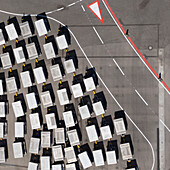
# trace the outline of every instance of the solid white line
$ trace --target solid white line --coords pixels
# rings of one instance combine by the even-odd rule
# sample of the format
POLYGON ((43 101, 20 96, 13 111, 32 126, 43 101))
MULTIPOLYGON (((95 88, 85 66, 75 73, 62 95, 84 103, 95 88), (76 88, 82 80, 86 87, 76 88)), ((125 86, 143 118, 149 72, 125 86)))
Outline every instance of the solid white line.
POLYGON ((70 7, 76 4, 75 2, 73 3, 68 5, 67 7, 70 7))
POLYGON ((114 62, 122 74, 122 75, 126 75, 124 73, 114 58, 113 60, 114 62))
POLYGON ((85 9, 83 5, 81 5, 82 8, 85 13, 85 9))
POLYGON ((64 7, 57 9, 57 11, 60 11, 64 9, 64 7))
POLYGON ((148 104, 143 98, 137 90, 135 88, 135 91, 145 104, 148 106, 148 104))
MULTIPOLYGON (((126 112, 125 113, 127 117, 136 128, 148 143, 150 146, 152 151, 153 159, 153 166, 152 170, 153 170, 155 162, 155 158, 154 151, 152 145, 145 135, 143 133, 135 123, 126 112)), ((106 89, 113 99, 117 104, 120 108, 122 111, 123 109, 123 108, 116 99, 110 91, 102 79, 96 71, 96 73, 97 75, 100 80, 106 89)), ((84 55, 86 59, 89 63, 89 64, 92 68, 93 66, 86 54, 79 43, 77 39, 71 30, 68 28, 69 31, 75 40, 80 49, 84 55)), ((66 26, 63 23, 51 17, 47 16, 47 18, 48 18, 64 26, 66 26)), ((5 13, 14 15, 23 16, 23 14, 19 14, 7 12, 5 10, 5 13)), ((3 11, 1 10, 0 10, 1 13, 3 11)), ((32 15, 30 16, 34 16, 36 15, 32 15)))
POLYGON ((170 131, 170 130, 164 122, 160 119, 160 121, 168 131, 169 133, 170 131))
POLYGON ((95 27, 93 27, 94 30, 102 44, 104 44, 104 43, 97 31, 95 27))
POLYGON ((136 50, 130 42, 124 33, 115 19, 112 15, 110 11, 104 1, 105 0, 102 0, 102 1, 110 15, 113 20, 121 32, 124 37, 135 52, 138 56, 148 69, 155 78, 163 87, 168 93, 169 95, 170 93, 168 90, 163 84, 152 71, 144 61, 141 56, 140 56, 136 50))

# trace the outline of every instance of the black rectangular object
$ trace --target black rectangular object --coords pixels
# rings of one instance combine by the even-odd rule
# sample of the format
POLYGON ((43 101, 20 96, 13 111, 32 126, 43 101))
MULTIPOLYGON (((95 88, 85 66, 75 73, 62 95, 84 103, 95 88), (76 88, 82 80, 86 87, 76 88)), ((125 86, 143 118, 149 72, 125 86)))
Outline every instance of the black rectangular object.
POLYGON ((2 53, 7 53, 8 51, 12 65, 16 64, 15 63, 15 59, 12 47, 10 44, 9 46, 5 46, 5 49, 4 47, 2 51, 4 52, 2 53))
POLYGON ((17 41, 16 44, 16 48, 21 47, 23 48, 23 52, 25 56, 26 59, 28 59, 28 52, 27 52, 25 40, 19 40, 21 41, 17 41))
POLYGON ((47 114, 54 113, 55 115, 56 122, 57 124, 57 128, 58 126, 59 118, 57 109, 56 105, 48 107, 47 108, 47 114))
POLYGON ((35 129, 34 128, 32 137, 41 139, 41 130, 37 130, 35 129))
POLYGON ((2 72, 0 74, 0 80, 2 80, 3 92, 6 92, 6 87, 5 74, 6 73, 2 72))
POLYGON ((0 23, 0 28, 2 31, 5 41, 8 41, 8 36, 7 32, 5 28, 5 23, 3 22, 0 23))
POLYGON ((95 125, 95 126, 98 136, 100 136, 100 131, 96 117, 91 118, 87 119, 87 126, 95 125))
POLYGON ((0 147, 4 147, 5 149, 4 148, 5 154, 5 159, 8 159, 8 152, 7 139, 3 139, 1 140, 0 141, 0 147))
POLYGON ((60 26, 58 32, 57 36, 58 34, 58 36, 65 35, 66 40, 68 45, 71 45, 71 38, 68 28, 67 24, 66 26, 60 26))
POLYGON ((75 50, 71 50, 71 51, 66 52, 66 56, 65 59, 66 61, 70 59, 72 59, 74 64, 75 68, 78 69, 78 60, 77 55, 75 50))
POLYGON ((18 73, 17 69, 9 71, 8 72, 8 77, 10 78, 11 77, 15 77, 16 85, 17 85, 17 89, 20 89, 20 82, 18 73))
POLYGON ((82 106, 87 105, 90 112, 91 114, 93 111, 93 109, 91 100, 89 95, 85 95, 87 96, 82 96, 84 97, 80 98, 80 102, 79 105, 82 106))
POLYGON ((29 71, 32 83, 36 82, 35 81, 35 80, 32 67, 31 63, 29 64, 28 64, 23 65, 22 69, 24 73, 24 71, 29 71))
POLYGON ((84 78, 88 78, 92 77, 94 81, 96 87, 99 83, 98 82, 98 77, 96 73, 95 67, 87 69, 86 68, 86 72, 84 78))
POLYGON ((54 49, 56 55, 58 55, 58 49, 54 35, 50 35, 52 36, 48 36, 46 40, 45 38, 45 43, 50 43, 51 42, 54 49))
POLYGON ((127 168, 125 169, 135 168, 135 170, 138 170, 138 165, 136 159, 132 159, 134 160, 128 160, 127 163, 127 168))
POLYGON ((38 86, 34 85, 30 87, 28 87, 28 93, 35 93, 35 97, 36 97, 37 104, 40 104, 40 99, 37 87, 38 86))
POLYGON ((26 22, 27 21, 28 21, 30 28, 30 29, 33 35, 35 32, 35 30, 33 22, 31 16, 29 15, 26 16, 24 15, 21 20, 22 20, 22 23, 26 22))
POLYGON ((86 151, 88 155, 91 162, 95 162, 94 161, 93 155, 88 143, 81 145, 80 148, 80 152, 78 153, 82 153, 86 151))
POLYGON ((62 76, 66 75, 65 74, 65 72, 62 62, 61 57, 56 57, 58 58, 54 58, 50 61, 52 61, 52 65, 54 65, 59 64, 59 65, 61 72, 62 76))
POLYGON ((37 50, 38 55, 41 55, 42 54, 41 49, 37 36, 35 34, 35 36, 28 38, 28 42, 29 44, 34 42, 37 50))
POLYGON ((126 130, 127 130, 128 126, 125 113, 124 114, 124 110, 119 110, 121 111, 116 111, 115 114, 115 119, 123 118, 126 130))
POLYGON ((35 154, 31 154, 30 162, 31 162, 39 164, 40 162, 40 155, 35 154))
POLYGON ((110 140, 112 141, 108 141, 107 147, 107 151, 115 151, 116 155, 116 158, 118 161, 119 157, 119 150, 118 149, 117 140, 110 140))
POLYGON ((41 61, 36 62, 36 68, 41 67, 43 68, 43 71, 46 79, 48 79, 48 73, 45 62, 44 60, 39 60, 41 61))
POLYGON ((101 101, 103 106, 104 110, 107 110, 107 102, 104 94, 103 91, 99 92, 94 94, 93 103, 95 103, 101 101))
POLYGON ((106 160, 106 155, 104 147, 102 140, 101 142, 94 143, 94 152, 96 150, 100 150, 101 148, 103 156, 105 162, 106 160))
POLYGON ((67 93, 69 100, 71 100, 71 96, 72 96, 69 86, 68 81, 64 81, 66 82, 59 83, 59 89, 63 89, 66 88, 67 93))
POLYGON ((72 130, 76 129, 78 136, 80 141, 82 141, 82 134, 78 123, 76 124, 74 125, 76 126, 70 127, 69 126, 69 130, 72 130))
POLYGON ((106 116, 102 118, 101 127, 109 125, 110 129, 112 134, 114 134, 114 127, 111 115, 107 115, 109 116, 106 116))
POLYGON ((13 23, 17 33, 20 37, 21 33, 20 27, 18 21, 16 17, 12 17, 12 18, 9 17, 8 21, 8 25, 13 23))
POLYGON ((83 79, 83 74, 77 74, 79 75, 75 75, 73 78, 73 82, 71 83, 74 85, 80 83, 82 91, 83 91, 83 93, 86 91, 85 86, 83 79))
POLYGON ((42 86, 42 92, 49 91, 50 93, 51 98, 53 103, 55 102, 55 97, 52 85, 51 83, 47 84, 46 84, 42 86))
POLYGON ((27 112, 27 109, 24 97, 22 93, 20 94, 18 94, 14 96, 14 102, 21 101, 21 104, 24 112, 27 112))
POLYGON ((64 110, 65 112, 70 111, 72 111, 73 118, 75 123, 77 123, 77 117, 75 108, 73 103, 69 103, 71 104, 64 105, 64 110))

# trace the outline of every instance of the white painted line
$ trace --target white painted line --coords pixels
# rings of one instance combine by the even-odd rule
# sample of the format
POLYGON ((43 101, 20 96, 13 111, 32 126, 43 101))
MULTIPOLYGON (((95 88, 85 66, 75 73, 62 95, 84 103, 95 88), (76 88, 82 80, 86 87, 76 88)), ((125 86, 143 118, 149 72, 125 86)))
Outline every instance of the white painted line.
POLYGON ((124 73, 114 58, 113 60, 114 62, 124 77, 125 74, 124 73))
POLYGON ((95 27, 93 27, 94 30, 102 44, 104 44, 104 43, 97 31, 95 27))
POLYGON ((148 104, 143 98, 137 90, 135 88, 135 91, 139 96, 146 105, 148 106, 148 104))
POLYGON ((160 121, 168 131, 169 133, 170 131, 170 130, 164 122, 160 119, 160 121))
POLYGON ((85 9, 83 5, 81 5, 82 8, 85 13, 85 9))
MULTIPOLYGON (((130 117, 125 111, 125 114, 127 117, 136 128, 144 138, 146 140, 150 147, 152 151, 153 160, 153 164, 152 169, 153 170, 155 162, 155 157, 154 150, 152 145, 148 139, 143 133, 140 129, 130 117)), ((110 95, 120 108, 121 110, 125 110, 123 108, 116 99, 106 85, 98 73, 96 72, 97 75, 101 82, 104 86, 110 95)), ((77 39, 71 30, 68 28, 69 31, 75 40, 80 49, 84 55, 90 66, 93 67, 93 66, 86 54, 79 43, 77 39)), ((24 16, 22 15, 24 14, 18 14, 5 11, 1 10, 0 11, 0 12, 5 13, 12 15, 24 16)), ((62 26, 66 26, 61 22, 59 21, 54 18, 48 16, 46 17, 62 25, 62 26)), ((32 16, 36 16, 36 14, 31 15, 33 14, 30 15, 32 16)))
POLYGON ((75 2, 73 3, 68 5, 67 7, 70 7, 76 4, 75 2))
POLYGON ((57 9, 57 11, 60 11, 64 9, 64 7, 57 9))

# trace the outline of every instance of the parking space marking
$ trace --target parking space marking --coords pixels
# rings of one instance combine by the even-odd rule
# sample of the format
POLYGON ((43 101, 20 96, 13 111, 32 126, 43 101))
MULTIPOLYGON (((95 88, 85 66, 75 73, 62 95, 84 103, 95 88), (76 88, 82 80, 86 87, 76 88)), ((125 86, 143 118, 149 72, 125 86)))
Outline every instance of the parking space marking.
POLYGON ((124 75, 125 75, 123 71, 118 64, 114 58, 113 60, 114 62, 124 77, 124 75))
POLYGON ((164 122, 160 119, 160 121, 163 125, 168 131, 169 133, 170 131, 170 130, 164 122))
POLYGON ((140 94, 135 88, 135 91, 145 104, 148 106, 148 104, 140 94))
POLYGON ((83 5, 81 5, 82 8, 85 13, 85 9, 83 5))
POLYGON ((102 44, 104 44, 104 43, 99 34, 94 26, 93 25, 93 29, 97 35, 102 44))

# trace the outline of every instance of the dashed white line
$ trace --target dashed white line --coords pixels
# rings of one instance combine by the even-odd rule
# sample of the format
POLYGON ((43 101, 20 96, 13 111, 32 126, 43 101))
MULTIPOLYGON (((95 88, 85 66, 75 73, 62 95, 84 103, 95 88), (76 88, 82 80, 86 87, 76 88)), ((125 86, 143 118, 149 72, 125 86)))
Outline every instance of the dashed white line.
POLYGON ((93 27, 94 30, 102 44, 104 44, 104 43, 97 31, 95 27, 93 27))
POLYGON ((64 9, 64 7, 57 9, 57 11, 60 11, 64 9))
POLYGON ((113 60, 114 62, 124 77, 125 74, 124 73, 114 58, 113 60))
POLYGON ((75 5, 76 3, 75 2, 73 3, 68 5, 67 7, 69 7, 75 5))
POLYGON ((135 88, 135 91, 145 104, 148 106, 148 104, 143 98, 137 90, 135 88))
POLYGON ((170 130, 164 122, 160 119, 160 121, 168 131, 169 133, 170 131, 170 130))
POLYGON ((82 8, 85 13, 85 9, 83 5, 81 5, 82 8))

